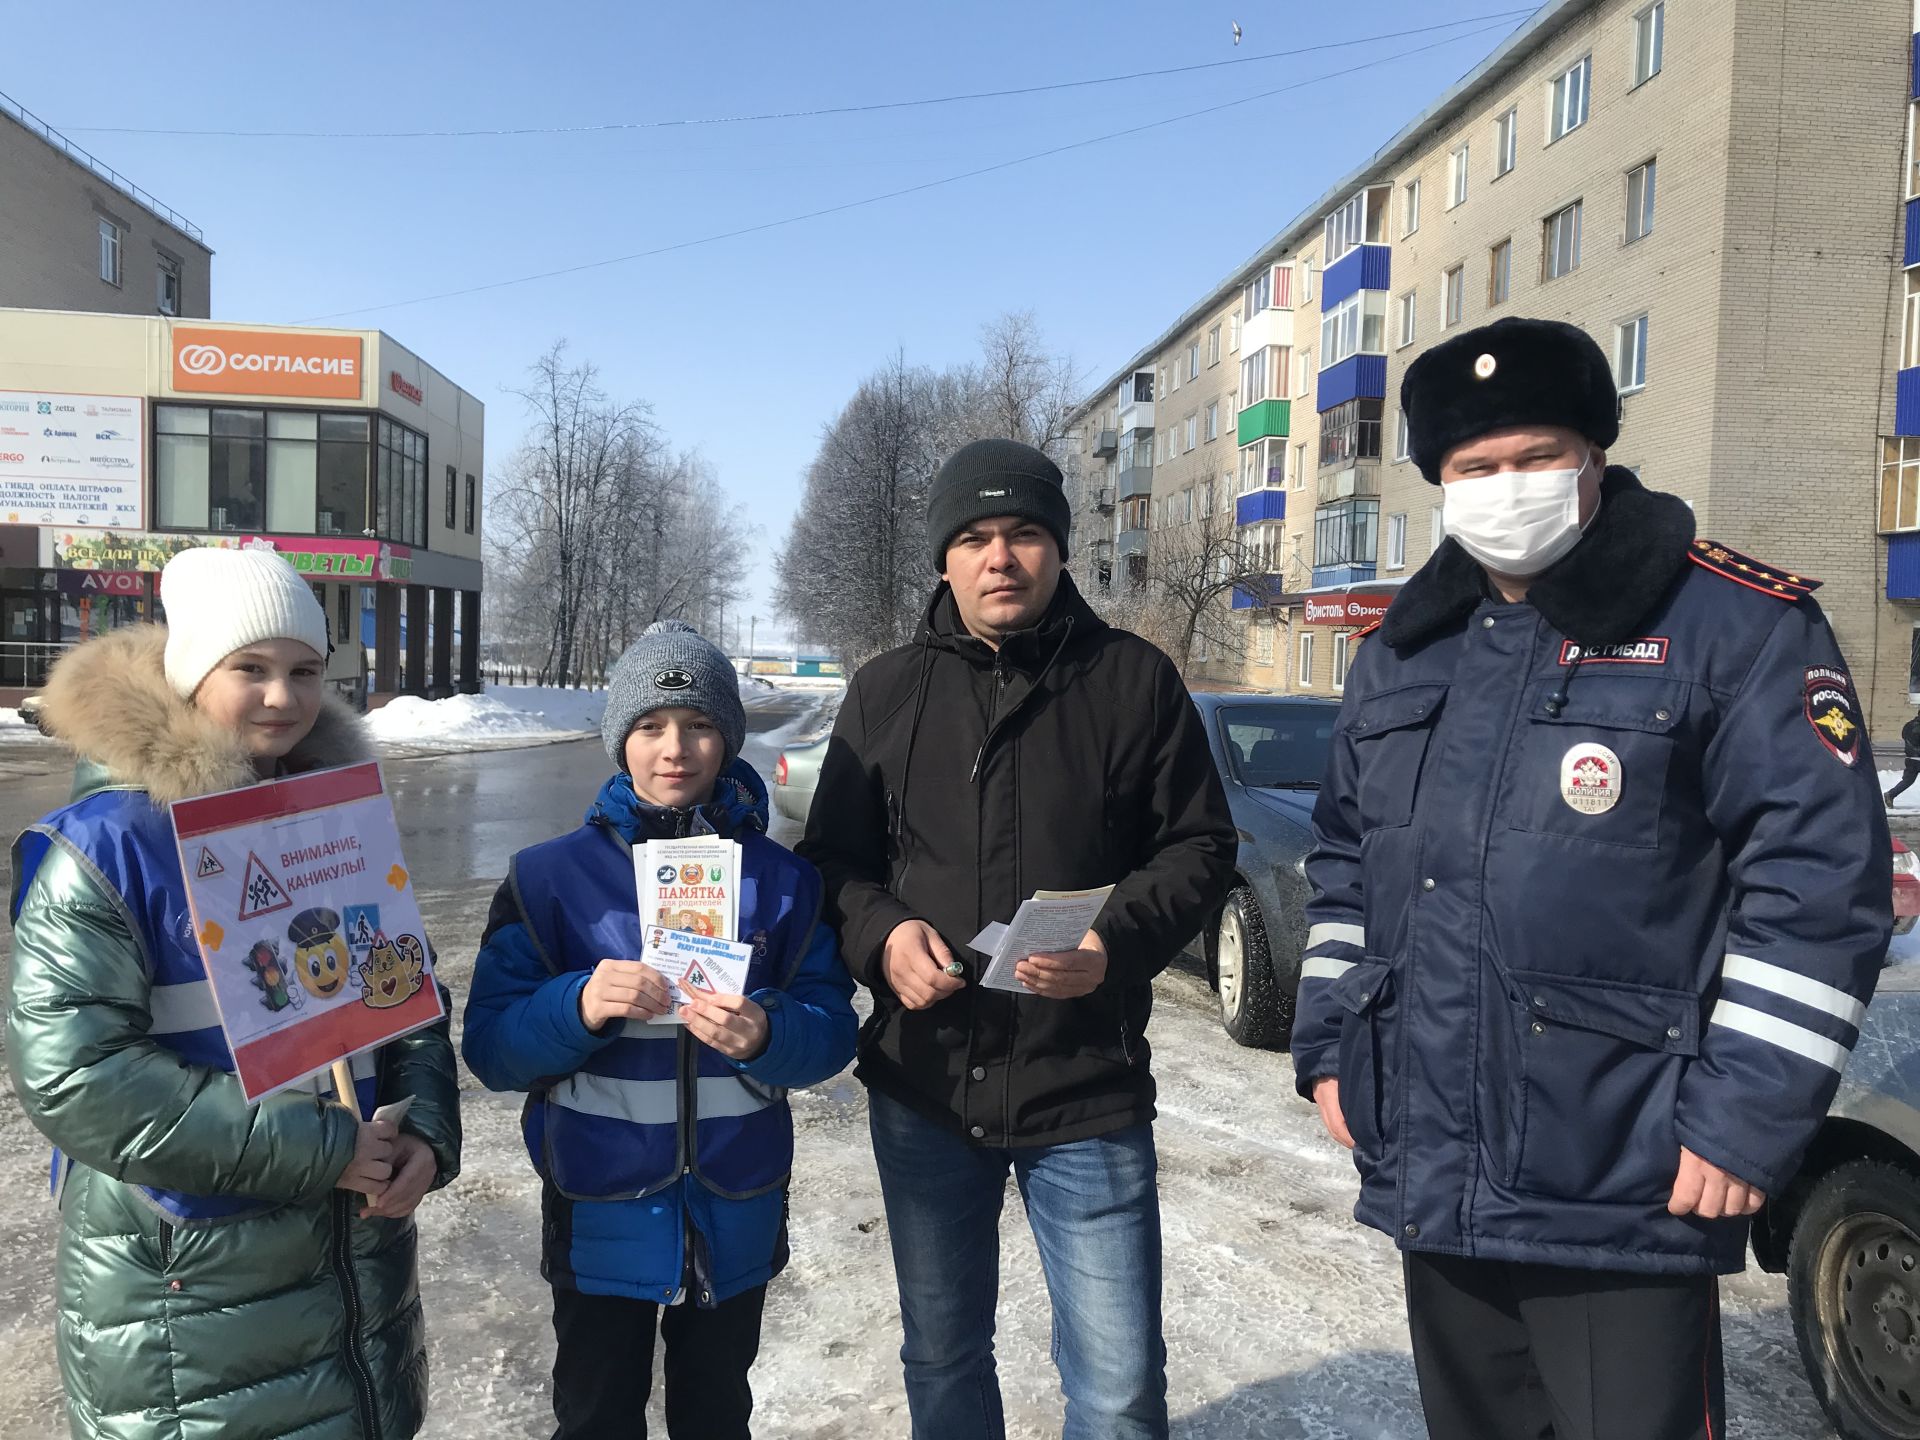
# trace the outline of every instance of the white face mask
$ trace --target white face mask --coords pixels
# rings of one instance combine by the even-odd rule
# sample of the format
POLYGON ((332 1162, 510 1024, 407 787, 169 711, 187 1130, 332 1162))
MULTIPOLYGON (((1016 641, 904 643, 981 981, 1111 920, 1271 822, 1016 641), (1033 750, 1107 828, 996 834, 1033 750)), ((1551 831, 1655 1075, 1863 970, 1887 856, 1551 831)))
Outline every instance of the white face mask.
POLYGON ((1534 577, 1568 553, 1581 538, 1579 483, 1588 465, 1577 468, 1545 471, 1506 472, 1451 481, 1442 486, 1444 528, 1475 560, 1494 573, 1517 577, 1534 577))

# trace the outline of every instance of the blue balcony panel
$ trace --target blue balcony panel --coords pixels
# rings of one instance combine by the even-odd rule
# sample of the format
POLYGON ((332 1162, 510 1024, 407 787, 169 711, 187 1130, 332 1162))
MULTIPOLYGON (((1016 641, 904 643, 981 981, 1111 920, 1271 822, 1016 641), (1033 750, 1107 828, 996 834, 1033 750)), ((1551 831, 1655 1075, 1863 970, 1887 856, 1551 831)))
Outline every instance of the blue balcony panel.
POLYGON ((1332 309, 1361 290, 1389 290, 1391 283, 1390 246, 1366 244, 1355 247, 1322 274, 1321 308, 1323 313, 1332 309))
POLYGON ((1920 197, 1906 201, 1903 265, 1909 268, 1920 264, 1920 197))
POLYGON ((1250 577, 1245 586, 1236 586, 1232 592, 1231 608, 1237 610, 1265 608, 1272 604, 1284 590, 1281 576, 1269 574, 1264 576, 1250 577))
POLYGON ((1891 535, 1888 540, 1886 595, 1889 600, 1920 600, 1920 531, 1891 535))
POLYGON ((1236 525, 1246 526, 1264 522, 1284 520, 1286 513, 1286 495, 1284 491, 1264 489, 1241 495, 1236 503, 1236 525))
POLYGON ((1348 564, 1332 566, 1316 566, 1313 571, 1313 583, 1315 587, 1373 582, 1376 575, 1376 566, 1372 564, 1348 564))
POLYGON ((1896 402, 1895 433, 1901 437, 1920 436, 1920 367, 1899 370, 1896 381, 1896 402))
POLYGON ((1913 35, 1912 50, 1913 55, 1911 97, 1920 101, 1920 32, 1913 35))
POLYGON ((1384 355, 1361 354, 1352 356, 1329 369, 1320 372, 1316 405, 1319 412, 1324 413, 1338 405, 1359 398, 1385 398, 1387 361, 1384 355))

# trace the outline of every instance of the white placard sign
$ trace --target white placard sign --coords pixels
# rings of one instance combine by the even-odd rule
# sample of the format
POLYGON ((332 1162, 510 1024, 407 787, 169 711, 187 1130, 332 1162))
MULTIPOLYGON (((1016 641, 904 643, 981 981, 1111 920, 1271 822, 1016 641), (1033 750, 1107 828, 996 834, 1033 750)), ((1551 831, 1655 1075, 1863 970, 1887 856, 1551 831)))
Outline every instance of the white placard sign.
POLYGON ((142 397, 0 390, 0 523, 140 529, 144 524, 145 423, 142 397))

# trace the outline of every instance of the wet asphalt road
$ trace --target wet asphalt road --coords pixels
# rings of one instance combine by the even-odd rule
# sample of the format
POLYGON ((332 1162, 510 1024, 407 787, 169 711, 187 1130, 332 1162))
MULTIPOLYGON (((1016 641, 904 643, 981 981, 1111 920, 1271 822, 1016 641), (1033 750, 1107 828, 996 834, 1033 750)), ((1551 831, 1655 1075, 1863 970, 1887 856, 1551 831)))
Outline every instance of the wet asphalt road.
MULTIPOLYGON (((593 794, 612 769, 598 737, 527 748, 384 759, 383 764, 408 861, 422 887, 445 888, 504 876, 509 858, 518 849, 558 835, 579 824, 593 794)), ((31 741, 0 746, 0 833, 8 845, 21 830, 65 801, 71 782, 71 767, 51 742, 31 741)), ((749 740, 744 753, 771 787, 778 747, 766 740, 819 711, 822 694, 799 692, 762 698, 747 713, 749 740)), ((774 838, 791 844, 797 828, 776 813, 771 829, 774 838)))

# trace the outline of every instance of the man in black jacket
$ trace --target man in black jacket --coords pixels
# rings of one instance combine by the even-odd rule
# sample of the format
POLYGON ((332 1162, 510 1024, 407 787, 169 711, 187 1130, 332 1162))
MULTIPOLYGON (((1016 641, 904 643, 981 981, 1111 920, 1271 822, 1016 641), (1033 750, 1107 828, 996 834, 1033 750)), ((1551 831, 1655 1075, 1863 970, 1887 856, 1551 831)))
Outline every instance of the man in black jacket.
POLYGON ((916 641, 863 666, 850 686, 821 775, 801 852, 821 868, 849 967, 874 997, 858 1052, 900 1287, 905 1375, 915 1440, 998 1440, 1005 1434, 993 1352, 999 1220, 1009 1169, 1020 1187, 1052 1297, 1068 1440, 1166 1437, 1165 1356, 1160 1317, 1161 1251, 1147 1038, 1152 981, 1218 908, 1229 888, 1237 839, 1199 718, 1173 665, 1151 644, 1100 621, 1062 570, 1071 520, 1058 469, 1037 450, 1007 440, 968 444, 941 468, 928 501, 934 567, 942 576, 916 641), (980 985, 985 958, 966 945, 988 922, 1007 921, 1035 889, 1076 890, 1111 884, 1116 889, 1077 951, 1028 957, 1016 971, 1031 993, 1020 996, 980 985))
POLYGON ((1904 771, 1902 779, 1884 794, 1884 802, 1891 809, 1898 797, 1914 784, 1916 779, 1920 777, 1920 713, 1903 726, 1901 733, 1904 753, 1904 771))

